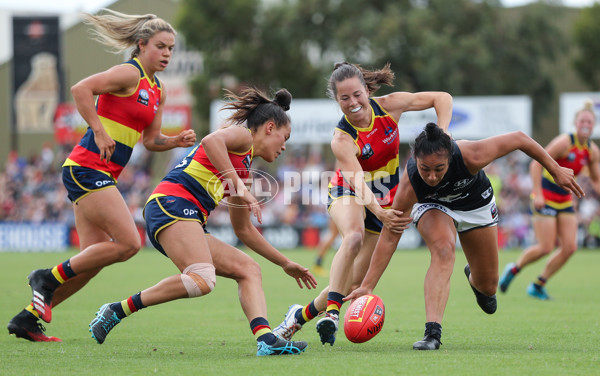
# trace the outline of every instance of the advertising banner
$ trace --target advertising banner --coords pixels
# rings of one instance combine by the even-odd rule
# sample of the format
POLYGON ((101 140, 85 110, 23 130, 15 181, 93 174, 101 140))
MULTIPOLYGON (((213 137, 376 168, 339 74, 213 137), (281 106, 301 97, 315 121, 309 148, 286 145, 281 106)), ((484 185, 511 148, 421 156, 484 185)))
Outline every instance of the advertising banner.
POLYGON ((13 107, 13 121, 16 133, 52 133, 54 114, 62 95, 61 86, 61 79, 59 37, 59 19, 55 16, 50 17, 13 17, 13 107))
MULTIPOLYGON (((531 136, 532 122, 532 104, 530 98, 526 96, 484 96, 480 97, 454 97, 453 104, 453 115, 449 129, 454 139, 480 139, 513 131, 522 131, 531 136)), ((343 115, 337 103, 330 99, 293 99, 288 113, 292 121, 292 131, 289 143, 294 144, 323 144, 331 141, 334 129, 343 115)), ((399 120, 398 125, 400 141, 404 143, 410 143, 420 133, 428 122, 437 122, 437 118, 434 108, 423 111, 405 112, 399 120)), ((211 131, 218 129, 230 115, 230 111, 218 111, 225 102, 221 101, 213 101, 210 110, 210 119, 211 131)))
POLYGON ((596 125, 593 130, 592 137, 594 139, 600 138, 600 128, 598 124, 600 121, 600 92, 582 92, 580 93, 565 93, 560 95, 560 120, 559 125, 560 133, 573 133, 575 130, 574 123, 576 114, 579 110, 583 109, 586 102, 591 101, 596 117, 596 125))

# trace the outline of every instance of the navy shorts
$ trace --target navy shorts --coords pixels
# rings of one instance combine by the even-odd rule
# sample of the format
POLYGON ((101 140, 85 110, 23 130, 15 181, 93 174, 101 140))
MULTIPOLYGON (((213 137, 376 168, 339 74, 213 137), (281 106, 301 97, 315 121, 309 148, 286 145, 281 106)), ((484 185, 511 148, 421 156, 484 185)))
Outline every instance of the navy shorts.
POLYGON ((202 212, 194 203, 182 198, 174 196, 161 196, 153 198, 147 202, 144 211, 144 216, 146 224, 146 232, 151 242, 155 248, 166 256, 165 251, 158 241, 157 238, 160 231, 176 222, 181 220, 188 221, 196 221, 201 223, 205 233, 207 233, 205 226, 206 221, 202 212))
POLYGON ((559 209, 553 207, 546 204, 541 210, 537 210, 534 206, 531 200, 530 207, 530 211, 533 216, 556 217, 560 214, 564 214, 566 213, 571 214, 575 214, 574 208, 572 204, 559 209))
MULTIPOLYGON (((345 196, 356 196, 354 191, 346 187, 340 186, 333 186, 329 188, 327 208, 328 212, 334 201, 345 196)), ((365 207, 366 216, 364 221, 365 229, 366 231, 377 234, 380 234, 383 227, 383 223, 370 211, 365 207)))
POLYGON ((77 166, 66 166, 62 168, 62 175, 63 183, 68 193, 68 197, 73 203, 77 203, 79 200, 93 192, 108 188, 112 186, 116 186, 116 180, 111 176, 97 170, 85 167, 77 166))

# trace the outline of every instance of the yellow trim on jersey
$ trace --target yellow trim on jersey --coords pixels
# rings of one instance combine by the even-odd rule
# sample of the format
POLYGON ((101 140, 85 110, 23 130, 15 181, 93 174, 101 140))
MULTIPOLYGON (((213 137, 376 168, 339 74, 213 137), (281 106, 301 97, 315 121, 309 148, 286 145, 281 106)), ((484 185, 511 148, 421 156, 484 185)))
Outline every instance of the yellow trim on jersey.
MULTIPOLYGON (((109 92, 110 95, 117 97, 123 97, 121 98, 129 97, 136 93, 138 90, 140 83, 141 80, 139 78, 136 86, 131 93, 122 94, 113 92, 109 92)), ((135 69, 135 66, 131 64, 123 64, 126 65, 130 65, 134 67, 135 69)), ((136 69, 137 71, 137 68, 136 69)))
POLYGON ((360 155, 361 149, 358 143, 358 136, 356 139, 352 138, 354 137, 344 130, 339 128, 335 128, 336 131, 342 132, 347 135, 352 139, 354 143, 357 148, 357 151, 356 156, 359 157, 360 155))
POLYGON ((366 128, 360 128, 353 125, 349 120, 345 114, 344 117, 347 122, 351 126, 359 132, 366 132, 371 131, 374 125, 375 119, 377 117, 375 114, 374 110, 371 105, 371 120, 370 125, 366 128))
POLYGON ((247 154, 249 152, 251 152, 251 159, 253 156, 253 146, 251 146, 251 148, 245 151, 240 153, 228 150, 228 153, 235 154, 233 155, 243 156, 247 154))
POLYGON ((587 143, 585 144, 583 144, 580 142, 576 133, 574 133, 573 136, 574 142, 572 145, 576 147, 578 149, 585 150, 589 149, 587 143))
POLYGON ((105 117, 99 116, 100 119, 104 128, 110 137, 116 141, 133 148, 140 138, 141 133, 133 129, 105 117))
POLYGON ((140 60, 136 57, 135 56, 133 60, 137 61, 137 62, 141 68, 144 73, 144 77, 149 83, 151 87, 156 86, 158 86, 156 82, 152 79, 155 77, 150 77, 145 70, 144 66, 143 65, 140 60))
POLYGON ((195 179, 206 190, 213 200, 216 207, 224 196, 224 188, 220 179, 212 172, 200 163, 197 161, 192 159, 189 165, 183 171, 195 179))
POLYGON ((555 183, 554 179, 550 173, 545 169, 544 168, 542 175, 545 178, 552 183, 555 183))
POLYGON ((364 178, 365 182, 382 179, 395 173, 399 165, 399 154, 394 159, 390 160, 387 165, 373 171, 364 171, 364 178))
POLYGON ((561 210, 574 205, 572 200, 568 200, 570 201, 562 202, 546 201, 546 205, 549 206, 554 209, 561 210))

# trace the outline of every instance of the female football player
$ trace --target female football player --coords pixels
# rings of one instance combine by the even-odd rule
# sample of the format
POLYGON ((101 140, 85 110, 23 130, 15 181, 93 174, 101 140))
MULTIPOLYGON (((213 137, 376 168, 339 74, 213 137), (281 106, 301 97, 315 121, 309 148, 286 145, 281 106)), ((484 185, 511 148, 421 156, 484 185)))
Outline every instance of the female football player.
MULTIPOLYGON (((463 269, 481 310, 492 315, 498 308, 495 295, 498 279, 498 252, 497 229, 498 217, 493 190, 483 168, 496 159, 516 150, 521 150, 544 166, 560 187, 581 197, 584 193, 574 178, 573 170, 562 167, 534 140, 522 132, 513 132, 476 141, 453 141, 448 134, 434 123, 429 123, 415 141, 413 147, 413 156, 408 162, 402 175, 392 207, 403 212, 406 217, 410 213, 416 226, 431 254, 431 262, 425 277, 425 301, 426 321, 424 338, 413 345, 415 350, 434 350, 439 348, 442 331, 441 325, 450 289, 450 277, 454 268, 456 239, 457 234, 468 263, 463 269)), ((360 287, 347 296, 346 301, 372 292, 391 259, 401 235, 384 228, 377 244, 367 273, 360 287)))

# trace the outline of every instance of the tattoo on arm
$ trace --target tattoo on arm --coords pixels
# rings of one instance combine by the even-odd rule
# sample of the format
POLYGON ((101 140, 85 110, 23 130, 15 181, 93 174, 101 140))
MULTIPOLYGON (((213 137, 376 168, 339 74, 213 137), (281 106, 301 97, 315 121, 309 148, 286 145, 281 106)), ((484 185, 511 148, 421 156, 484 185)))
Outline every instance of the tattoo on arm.
POLYGON ((155 145, 159 145, 161 146, 166 144, 167 143, 167 139, 163 137, 157 136, 154 141, 155 145))

